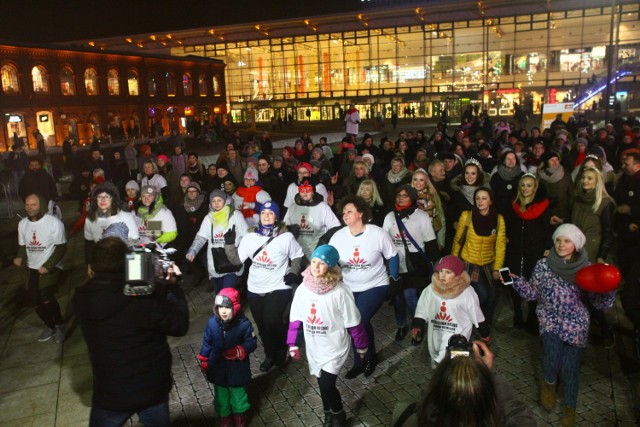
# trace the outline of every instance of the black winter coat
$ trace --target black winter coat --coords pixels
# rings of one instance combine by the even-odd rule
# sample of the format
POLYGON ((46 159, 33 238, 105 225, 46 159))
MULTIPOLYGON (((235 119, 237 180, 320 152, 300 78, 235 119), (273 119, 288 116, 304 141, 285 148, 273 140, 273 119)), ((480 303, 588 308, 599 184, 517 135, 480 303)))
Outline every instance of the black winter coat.
POLYGON ((76 290, 72 303, 82 334, 87 344, 93 372, 93 405, 105 409, 115 411, 136 411, 162 402, 167 399, 172 386, 171 370, 172 358, 166 336, 183 336, 187 333, 189 325, 188 307, 182 290, 179 285, 169 285, 166 292, 156 291, 152 296, 132 297, 123 295, 124 275, 120 274, 98 274, 85 285, 76 290))

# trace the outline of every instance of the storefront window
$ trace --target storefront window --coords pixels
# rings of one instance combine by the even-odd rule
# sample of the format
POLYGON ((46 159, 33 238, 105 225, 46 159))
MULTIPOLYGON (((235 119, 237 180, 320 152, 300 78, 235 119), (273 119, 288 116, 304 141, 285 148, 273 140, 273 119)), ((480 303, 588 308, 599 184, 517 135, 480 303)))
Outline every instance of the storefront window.
POLYGON ((119 87, 119 75, 116 69, 110 69, 107 74, 107 79, 109 95, 118 95, 120 94, 119 87))
POLYGON ((188 73, 184 73, 182 77, 182 81, 183 93, 184 96, 191 96, 192 94, 192 84, 191 77, 188 73))
POLYGON ((198 78, 198 82, 199 94, 202 98, 203 97, 207 96, 207 92, 206 77, 204 74, 200 74, 198 78))
POLYGON ((98 80, 97 73, 94 68, 89 68, 85 70, 84 76, 86 93, 90 96, 94 96, 99 94, 98 85, 98 80))
POLYGON ((2 89, 5 94, 19 94, 20 92, 17 75, 17 71, 15 67, 11 65, 7 64, 7 65, 2 66, 0 73, 1 75, 2 89))
POLYGON ((139 86, 138 75, 136 71, 134 70, 129 70, 127 78, 128 87, 129 95, 132 96, 138 96, 139 94, 139 86))
POLYGON ((49 87, 45 69, 40 66, 33 67, 31 72, 33 85, 33 89, 36 94, 49 94, 49 87))
POLYGON ((152 97, 157 95, 157 85, 155 73, 151 73, 148 78, 148 88, 149 96, 153 96, 152 97))
POLYGON ((62 70, 60 76, 61 92, 63 96, 71 96, 75 95, 75 82, 73 72, 71 68, 66 65, 62 70))
POLYGON ((176 87, 175 78, 173 74, 169 72, 165 72, 165 79, 167 96, 174 97, 176 94, 176 87))

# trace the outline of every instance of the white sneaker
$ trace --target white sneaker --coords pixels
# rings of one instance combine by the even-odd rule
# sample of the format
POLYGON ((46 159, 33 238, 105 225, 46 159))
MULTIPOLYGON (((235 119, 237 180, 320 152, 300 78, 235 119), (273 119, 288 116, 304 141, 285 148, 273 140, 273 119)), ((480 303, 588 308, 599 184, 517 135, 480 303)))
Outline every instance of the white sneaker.
POLYGON ((66 336, 65 333, 65 329, 64 324, 60 324, 62 325, 56 325, 55 328, 54 338, 54 342, 59 344, 64 342, 66 336))
POLYGON ((38 338, 38 342, 44 342, 50 340, 56 334, 56 330, 51 328, 47 328, 42 332, 38 338))

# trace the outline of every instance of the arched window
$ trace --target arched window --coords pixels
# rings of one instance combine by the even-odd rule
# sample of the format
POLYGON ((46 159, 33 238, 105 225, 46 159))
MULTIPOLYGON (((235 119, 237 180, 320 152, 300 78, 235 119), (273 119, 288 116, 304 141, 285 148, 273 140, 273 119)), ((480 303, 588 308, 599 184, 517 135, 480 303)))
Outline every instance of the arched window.
POLYGON ((204 74, 200 74, 198 78, 198 82, 199 94, 202 98, 203 97, 207 96, 207 80, 205 75, 204 74))
POLYGON ((214 96, 220 96, 221 94, 220 79, 218 75, 216 75, 212 78, 213 86, 213 92, 214 96))
POLYGON ((156 96, 157 94, 157 85, 155 73, 150 73, 149 77, 148 78, 148 88, 149 96, 156 96))
POLYGON ((94 96, 99 94, 97 72, 92 68, 87 68, 84 73, 84 77, 86 93, 90 96, 94 96))
POLYGON ((72 96, 76 94, 75 85, 75 81, 73 71, 70 67, 64 66, 60 74, 60 78, 61 92, 63 96, 72 96))
POLYGON ((107 79, 108 91, 109 95, 120 95, 119 84, 119 72, 115 69, 109 69, 107 75, 107 79))
POLYGON ((182 77, 182 81, 183 93, 184 96, 191 96, 192 94, 192 82, 191 77, 188 73, 184 73, 182 77))
POLYGON ((16 68, 12 65, 7 64, 2 66, 0 70, 1 79, 2 85, 2 89, 5 94, 20 94, 20 89, 18 81, 17 72, 16 68))
POLYGON ((176 94, 176 84, 174 75, 170 72, 166 72, 165 75, 165 79, 167 96, 174 97, 176 94))
POLYGON ((131 96, 138 96, 139 94, 139 86, 138 75, 136 71, 134 70, 129 70, 127 77, 129 94, 131 96))
POLYGON ((49 94, 49 88, 46 70, 41 66, 34 66, 31 71, 34 92, 38 94, 49 94))

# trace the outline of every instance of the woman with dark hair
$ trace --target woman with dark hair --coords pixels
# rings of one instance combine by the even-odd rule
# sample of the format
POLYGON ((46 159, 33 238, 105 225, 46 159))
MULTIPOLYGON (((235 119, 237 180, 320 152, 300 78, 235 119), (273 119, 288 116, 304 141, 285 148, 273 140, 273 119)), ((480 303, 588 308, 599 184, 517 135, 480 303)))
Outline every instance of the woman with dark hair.
MULTIPOLYGON (((453 211, 452 218, 458 218, 462 212, 471 210, 474 204, 474 194, 477 189, 484 186, 488 186, 489 181, 489 177, 483 170, 481 165, 475 158, 471 158, 465 164, 462 173, 456 176, 451 180, 450 185, 452 202, 451 205, 453 211)), ((457 225, 454 223, 454 227, 457 225)))
MULTIPOLYGON (((175 258, 184 260, 187 251, 194 240, 202 222, 209 210, 205 195, 202 192, 198 183, 194 182, 190 182, 187 186, 186 192, 181 204, 174 204, 173 212, 177 227, 180 231, 177 237, 175 245, 179 255, 175 258)), ((204 276, 205 254, 202 252, 197 261, 193 266, 193 270, 188 272, 196 275, 197 284, 204 276)))
MULTIPOLYGON (((521 177, 518 183, 518 191, 505 215, 506 233, 508 241, 506 247, 505 264, 513 274, 529 278, 538 259, 542 258, 546 250, 550 247, 552 230, 550 223, 549 201, 546 197, 544 187, 540 187, 539 183, 535 175, 527 173, 521 177)), ((538 320, 535 311, 537 302, 529 300, 527 315, 525 323, 521 305, 522 300, 518 293, 512 290, 512 298, 514 309, 514 328, 524 328, 534 335, 538 335, 538 320)))
POLYGON ((118 189, 120 193, 121 197, 125 194, 125 185, 131 178, 129 167, 127 161, 124 157, 120 151, 114 151, 113 156, 110 163, 111 181, 115 184, 118 189))
POLYGON ((337 249, 340 255, 340 264, 343 274, 343 280, 346 286, 353 292, 356 304, 361 314, 362 323, 365 327, 370 345, 365 360, 361 360, 354 348, 354 365, 346 374, 346 379, 352 379, 363 373, 367 377, 372 375, 377 365, 377 361, 373 327, 371 323, 372 318, 382 305, 388 293, 390 278, 395 284, 399 279, 399 259, 397 251, 389 234, 379 227, 369 223, 371 216, 371 212, 368 203, 358 196, 348 196, 341 201, 343 222, 346 226, 336 232, 332 237, 329 244, 337 249), (384 261, 388 264, 388 272, 384 261))
POLYGON ((482 339, 488 342, 490 338, 490 327, 496 302, 496 288, 492 282, 499 279, 499 269, 503 267, 505 257, 506 239, 505 223, 502 215, 498 213, 493 203, 493 193, 489 188, 481 187, 473 193, 474 205, 471 210, 465 211, 460 215, 451 253, 457 256, 466 263, 472 286, 478 295, 485 321, 481 323, 479 329, 482 339))
POLYGON ((516 195, 518 188, 518 183, 520 178, 524 173, 520 166, 520 162, 516 154, 512 150, 507 150, 500 157, 500 162, 490 180, 490 188, 494 191, 495 199, 495 206, 499 213, 504 215, 511 208, 511 203, 516 195))

